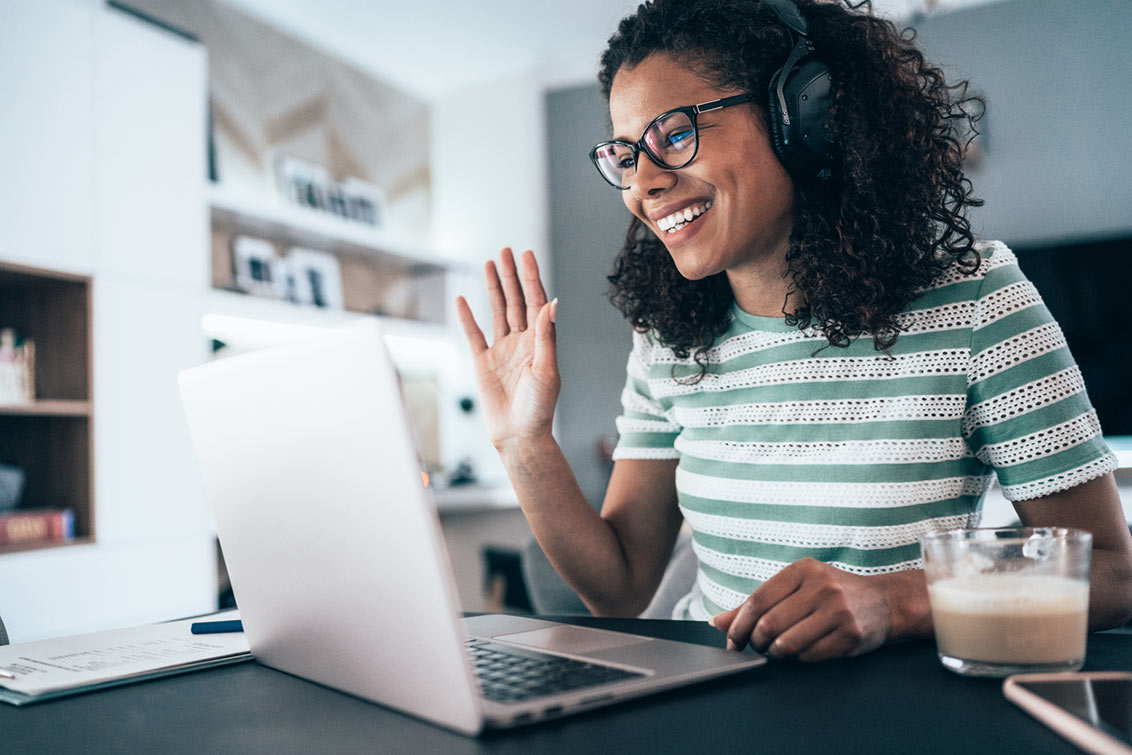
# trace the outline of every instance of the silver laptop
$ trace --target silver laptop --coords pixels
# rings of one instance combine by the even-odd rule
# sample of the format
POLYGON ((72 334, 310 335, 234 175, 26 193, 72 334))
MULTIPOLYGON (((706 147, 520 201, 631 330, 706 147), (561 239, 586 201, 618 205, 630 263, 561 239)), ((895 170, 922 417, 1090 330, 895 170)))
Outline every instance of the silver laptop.
POLYGON ((376 322, 365 321, 310 339, 216 361, 181 373, 181 392, 192 438, 249 645, 256 659, 267 665, 468 734, 534 722, 764 665, 762 656, 508 615, 485 615, 463 619, 435 505, 425 484, 394 368, 376 322))

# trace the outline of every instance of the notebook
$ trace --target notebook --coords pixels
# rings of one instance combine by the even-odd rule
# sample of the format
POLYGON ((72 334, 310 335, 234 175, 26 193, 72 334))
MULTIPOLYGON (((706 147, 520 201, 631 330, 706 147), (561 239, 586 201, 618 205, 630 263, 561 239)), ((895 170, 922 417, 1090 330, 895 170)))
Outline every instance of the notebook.
POLYGON ((395 370, 376 320, 365 320, 312 338, 222 359, 182 372, 180 395, 250 650, 260 663, 470 735, 494 728, 528 724, 764 665, 762 656, 510 615, 484 615, 463 618, 434 500, 425 484, 395 370))

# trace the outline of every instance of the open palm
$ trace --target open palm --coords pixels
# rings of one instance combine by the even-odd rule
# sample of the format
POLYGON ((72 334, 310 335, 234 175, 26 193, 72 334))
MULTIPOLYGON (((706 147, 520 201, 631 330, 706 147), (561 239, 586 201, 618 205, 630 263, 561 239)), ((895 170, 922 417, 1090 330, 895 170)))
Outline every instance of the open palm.
POLYGON ((522 281, 510 248, 502 250, 498 270, 494 262, 485 263, 485 276, 493 318, 493 342, 489 345, 462 296, 457 301, 459 316, 474 357, 481 404, 490 438, 497 447, 529 437, 550 432, 554 410, 560 387, 560 377, 557 369, 554 324, 556 302, 547 302, 534 255, 529 250, 522 255, 522 281))

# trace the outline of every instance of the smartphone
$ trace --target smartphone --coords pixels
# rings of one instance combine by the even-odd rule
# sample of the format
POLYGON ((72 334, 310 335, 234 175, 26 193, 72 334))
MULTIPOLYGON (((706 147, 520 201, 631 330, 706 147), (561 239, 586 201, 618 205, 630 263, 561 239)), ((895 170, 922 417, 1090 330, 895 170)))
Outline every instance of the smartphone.
POLYGON ((1002 687, 1006 697, 1083 750, 1100 755, 1132 755, 1132 672, 1063 672, 1043 674, 1020 674, 1007 677, 1002 687))

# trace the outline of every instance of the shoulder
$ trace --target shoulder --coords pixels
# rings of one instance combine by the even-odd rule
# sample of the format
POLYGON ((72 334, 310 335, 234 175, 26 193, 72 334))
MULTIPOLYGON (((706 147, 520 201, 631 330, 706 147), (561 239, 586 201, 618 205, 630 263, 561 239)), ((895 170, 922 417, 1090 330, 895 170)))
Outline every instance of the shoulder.
POLYGON ((900 318, 902 331, 914 333, 925 330, 939 332, 957 328, 978 329, 1013 312, 1041 303, 1040 295, 1022 273, 1016 255, 1001 241, 978 242, 974 247, 979 255, 979 263, 973 271, 956 260, 930 285, 921 291, 900 318))
POLYGON ((956 260, 935 279, 932 284, 921 290, 918 304, 929 301, 939 304, 949 301, 953 303, 979 300, 1000 288, 1024 282, 1028 284, 1019 266, 1018 259, 1008 246, 1000 241, 985 241, 976 243, 974 248, 979 255, 979 263, 973 271, 969 265, 956 260))
POLYGON ((941 275, 930 288, 938 288, 952 284, 975 280, 981 281, 987 278, 993 271, 1008 268, 1018 268, 1018 259, 1008 246, 1000 241, 982 241, 976 243, 974 247, 980 258, 978 267, 973 271, 956 259, 941 275))

